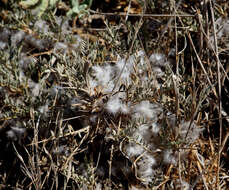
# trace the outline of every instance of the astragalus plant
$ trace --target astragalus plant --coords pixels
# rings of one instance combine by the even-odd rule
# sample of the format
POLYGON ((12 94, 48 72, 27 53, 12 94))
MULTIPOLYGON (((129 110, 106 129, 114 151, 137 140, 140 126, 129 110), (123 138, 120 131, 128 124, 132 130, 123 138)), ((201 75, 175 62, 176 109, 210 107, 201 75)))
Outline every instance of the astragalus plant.
POLYGON ((117 15, 98 13, 106 8, 106 3, 100 6, 93 2, 85 17, 72 18, 65 16, 72 6, 66 1, 57 1, 56 8, 42 12, 42 16, 37 20, 29 10, 21 9, 13 0, 3 1, 8 12, 1 12, 0 17, 5 19, 1 21, 0 30, 0 188, 23 189, 164 189, 215 189, 218 184, 225 190, 228 177, 225 163, 228 159, 226 144, 228 136, 227 129, 227 98, 222 99, 224 110, 219 108, 216 100, 220 100, 217 89, 216 38, 223 49, 219 49, 220 67, 223 71, 222 80, 225 84, 222 89, 222 97, 229 96, 226 84, 228 78, 226 66, 228 58, 227 53, 228 24, 222 24, 227 18, 219 16, 224 10, 217 7, 218 15, 214 35, 211 23, 205 23, 209 17, 207 3, 212 1, 194 1, 190 3, 181 0, 180 7, 172 7, 172 1, 166 1, 160 6, 160 1, 149 1, 144 14, 132 14, 131 11, 143 11, 143 5, 134 0, 127 4, 130 15, 117 15), (219 138, 218 115, 219 111, 224 116, 221 134, 223 138, 219 138), (147 13, 157 13, 163 16, 152 16, 147 13), (199 43, 199 39, 204 38, 203 43, 199 43), (200 14, 198 7, 202 8, 200 14))
MULTIPOLYGON (((112 64, 96 65, 91 68, 91 74, 88 78, 88 87, 86 90, 89 96, 95 97, 100 93, 100 100, 93 102, 93 116, 90 120, 104 139, 106 144, 113 142, 116 147, 112 155, 120 154, 126 158, 125 163, 119 163, 122 161, 114 161, 113 165, 111 163, 111 175, 117 176, 117 171, 123 171, 123 176, 129 176, 134 175, 142 184, 149 185, 158 185, 159 179, 163 177, 164 167, 170 165, 178 166, 179 158, 184 161, 190 150, 190 146, 197 140, 202 130, 200 126, 196 125, 194 121, 185 121, 184 119, 177 121, 175 114, 170 112, 164 105, 165 102, 156 99, 155 93, 160 89, 165 88, 163 82, 159 82, 159 79, 164 80, 172 80, 168 78, 169 74, 165 75, 165 72, 169 72, 170 64, 163 54, 152 54, 149 60, 145 54, 144 51, 140 50, 126 59, 118 56, 116 63, 112 64), (153 70, 148 74, 149 67, 153 70)), ((101 175, 101 171, 106 171, 107 166, 102 162, 98 167, 101 175)), ((101 156, 107 153, 101 152, 101 156)))

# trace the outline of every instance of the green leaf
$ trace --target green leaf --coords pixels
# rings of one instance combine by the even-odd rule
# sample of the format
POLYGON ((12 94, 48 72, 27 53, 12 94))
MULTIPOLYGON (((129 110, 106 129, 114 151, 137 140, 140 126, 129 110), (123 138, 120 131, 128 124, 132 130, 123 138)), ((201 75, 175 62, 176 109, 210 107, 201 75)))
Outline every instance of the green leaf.
POLYGON ((38 17, 42 17, 40 16, 43 15, 43 14, 46 10, 48 8, 49 2, 48 0, 42 0, 40 5, 39 6, 39 10, 38 17))
POLYGON ((57 5, 55 4, 60 0, 49 0, 49 4, 51 8, 53 8, 57 5))
POLYGON ((91 6, 92 2, 92 0, 88 0, 82 1, 84 2, 80 5, 78 0, 71 0, 71 3, 73 7, 72 9, 68 11, 67 16, 71 16, 75 14, 80 17, 84 15, 83 14, 87 12, 87 10, 85 9, 87 9, 91 6))
POLYGON ((22 7, 26 9, 27 8, 32 7, 30 6, 34 6, 40 1, 38 0, 25 0, 27 1, 22 1, 19 3, 22 7))

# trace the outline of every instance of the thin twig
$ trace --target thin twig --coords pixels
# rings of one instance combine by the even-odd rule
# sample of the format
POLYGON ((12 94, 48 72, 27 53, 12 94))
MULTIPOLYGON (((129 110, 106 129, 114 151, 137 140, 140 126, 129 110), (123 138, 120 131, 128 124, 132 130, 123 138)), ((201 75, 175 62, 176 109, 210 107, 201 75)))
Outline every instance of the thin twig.
MULTIPOLYGON (((129 18, 130 17, 149 17, 147 18, 154 17, 172 17, 176 16, 181 17, 193 17, 196 15, 184 14, 176 14, 178 15, 170 14, 128 14, 129 18)), ((110 13, 97 12, 97 11, 90 10, 89 12, 95 14, 103 15, 108 16, 126 16, 127 14, 127 13, 124 12, 110 13)))
POLYGON ((213 29, 214 39, 214 43, 216 55, 217 66, 217 70, 218 88, 218 103, 219 121, 220 130, 219 139, 219 144, 218 155, 217 172, 216 185, 218 190, 220 190, 219 174, 220 170, 220 163, 221 151, 220 153, 222 142, 222 108, 221 91, 221 80, 220 63, 218 53, 218 49, 216 33, 215 20, 214 16, 214 12, 213 8, 212 1, 210 1, 210 7, 212 19, 213 29))

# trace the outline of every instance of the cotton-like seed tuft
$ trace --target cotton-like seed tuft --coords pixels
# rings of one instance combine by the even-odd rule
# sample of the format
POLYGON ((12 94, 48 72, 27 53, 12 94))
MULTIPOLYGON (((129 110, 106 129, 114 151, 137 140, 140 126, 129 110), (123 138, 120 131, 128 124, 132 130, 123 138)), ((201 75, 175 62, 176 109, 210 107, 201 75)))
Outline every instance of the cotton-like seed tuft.
POLYGON ((154 134, 158 134, 160 130, 160 128, 158 124, 154 122, 153 122, 151 126, 152 126, 151 130, 154 134))
POLYGON ((136 142, 147 142, 147 143, 149 142, 151 137, 152 137, 152 134, 150 130, 148 125, 144 124, 140 126, 139 126, 135 132, 134 131, 133 138, 134 138, 138 141, 136 142))
POLYGON ((116 68, 117 76, 115 77, 117 77, 121 74, 120 78, 120 82, 127 83, 127 85, 130 85, 132 81, 131 80, 130 76, 133 71, 133 64, 134 60, 133 57, 131 57, 126 61, 125 59, 121 59, 117 61, 115 66, 116 68))
POLYGON ((177 163, 176 158, 173 153, 173 151, 168 149, 169 150, 165 150, 164 152, 164 156, 163 161, 165 164, 171 164, 176 165, 177 163))
POLYGON ((11 34, 11 31, 5 27, 4 28, 0 28, 0 41, 5 42, 3 43, 8 43, 9 38, 11 34))
POLYGON ((143 181, 144 184, 148 184, 149 183, 153 180, 155 173, 154 169, 153 171, 153 166, 156 165, 156 161, 153 156, 147 153, 145 153, 140 160, 140 161, 137 162, 138 170, 137 169, 138 174, 138 178, 139 176, 143 181))
POLYGON ((198 127, 194 122, 190 125, 190 121, 184 122, 183 120, 180 125, 180 129, 176 129, 179 131, 179 134, 182 140, 183 140, 190 144, 194 142, 198 138, 200 134, 203 130, 203 129, 198 127))
POLYGON ((149 58, 152 64, 152 66, 164 66, 169 62, 166 62, 166 58, 164 54, 159 53, 155 53, 151 55, 150 58, 149 58))
POLYGON ((50 90, 50 95, 55 97, 57 94, 62 94, 63 92, 63 88, 62 87, 57 85, 53 85, 51 89, 50 90))
POLYGON ((134 110, 135 112, 134 117, 138 119, 139 118, 149 119, 154 120, 155 118, 155 121, 157 116, 162 110, 157 104, 153 104, 148 101, 143 101, 139 103, 140 104, 135 105, 134 110))
POLYGON ((192 188, 190 186, 186 181, 177 179, 175 182, 175 185, 176 189, 183 190, 189 190, 192 188))
POLYGON ((2 50, 6 48, 7 47, 7 43, 5 43, 1 41, 0 42, 0 50, 2 50))
POLYGON ((11 36, 11 41, 12 45, 16 45, 15 46, 24 39, 25 35, 26 35, 24 31, 19 31, 17 32, 11 36))
POLYGON ((69 24, 69 19, 64 19, 60 17, 57 16, 55 17, 57 25, 61 28, 61 33, 64 35, 72 33, 71 32, 71 28, 69 24))
POLYGON ((130 110, 129 109, 128 105, 127 105, 123 103, 122 103, 120 108, 120 112, 123 114, 128 114, 130 110))
POLYGON ((31 90, 33 96, 36 97, 38 96, 40 92, 42 87, 40 87, 42 86, 38 83, 33 82, 30 78, 28 81, 28 85, 31 90))
POLYGON ((15 126, 16 127, 11 127, 11 130, 7 131, 7 133, 6 133, 8 138, 14 141, 19 140, 22 138, 26 131, 26 129, 24 128, 19 127, 15 126))
POLYGON ((45 104, 45 105, 39 107, 38 109, 40 113, 44 114, 48 113, 49 110, 48 105, 49 104, 45 104))
POLYGON ((111 97, 108 102, 107 102, 105 107, 108 112, 111 113, 115 115, 115 114, 120 113, 127 114, 129 110, 127 106, 128 105, 123 104, 120 98, 118 98, 120 97, 116 95, 116 96, 111 97))
POLYGON ((164 73, 160 67, 152 67, 152 70, 157 78, 159 78, 163 76, 164 74, 164 73))
POLYGON ((144 151, 144 149, 141 145, 134 143, 129 143, 126 147, 126 151, 125 151, 128 157, 131 158, 141 155, 144 151))
POLYGON ((102 189, 102 184, 100 183, 96 183, 95 187, 96 185, 95 190, 102 190, 103 188, 102 189))
POLYGON ((114 76, 114 72, 111 66, 109 65, 105 65, 107 66, 94 66, 92 67, 93 73, 94 76, 96 81, 97 81, 98 85, 100 85, 105 93, 107 93, 111 92, 114 86, 114 84, 112 80, 114 76))
POLYGON ((23 53, 19 61, 19 67, 24 71, 26 71, 29 67, 31 64, 36 63, 36 59, 32 57, 29 57, 24 54, 23 53))
POLYGON ((95 89, 98 85, 98 82, 94 80, 90 77, 89 76, 88 83, 90 92, 93 94, 95 89))

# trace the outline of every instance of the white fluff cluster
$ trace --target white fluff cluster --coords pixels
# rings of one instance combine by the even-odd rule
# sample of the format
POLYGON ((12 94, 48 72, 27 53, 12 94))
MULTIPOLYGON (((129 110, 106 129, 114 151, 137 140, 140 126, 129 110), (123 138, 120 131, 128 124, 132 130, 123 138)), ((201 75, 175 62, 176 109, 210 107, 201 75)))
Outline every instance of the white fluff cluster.
POLYGON ((23 128, 20 122, 17 122, 12 126, 9 128, 11 129, 6 132, 7 138, 8 138, 13 141, 17 141, 21 142, 19 141, 23 138, 24 134, 25 136, 26 128, 23 128))
POLYGON ((29 64, 30 64, 34 61, 33 60, 32 58, 25 57, 27 56, 22 56, 20 60, 19 61, 19 80, 21 83, 25 83, 29 86, 28 87, 30 90, 32 96, 35 97, 39 96, 39 95, 42 90, 43 89, 41 84, 39 83, 34 82, 34 81, 26 76, 25 73, 29 64))
POLYGON ((157 118, 158 114, 162 112, 162 108, 159 105, 150 103, 149 101, 141 101, 141 102, 135 105, 134 108, 134 115, 132 115, 136 118, 142 118, 151 120, 155 120, 157 118))
POLYGON ((129 112, 129 108, 121 99, 118 95, 115 96, 110 98, 106 104, 106 106, 105 107, 108 112, 113 114, 114 116, 117 113, 128 114, 129 112))
POLYGON ((94 88, 98 87, 102 88, 103 92, 106 93, 111 93, 113 89, 114 90, 117 90, 120 86, 121 84, 125 84, 130 85, 132 80, 131 79, 131 73, 133 72, 134 60, 134 55, 131 55, 129 59, 125 60, 126 59, 121 59, 118 55, 118 60, 114 66, 109 65, 111 64, 106 64, 103 66, 93 66, 92 69, 92 73, 93 77, 91 78, 90 76, 89 81, 89 87, 92 91, 92 94, 94 88), (116 89, 114 89, 116 81, 119 80, 119 83, 116 87, 116 89))
POLYGON ((11 36, 11 43, 14 45, 16 45, 20 42, 25 38, 26 34, 24 31, 17 31, 16 33, 11 36))
POLYGON ((7 137, 12 140, 15 141, 21 139, 21 138, 24 134, 26 130, 25 128, 11 127, 11 130, 7 131, 7 137))
POLYGON ((36 64, 36 62, 37 62, 35 58, 26 56, 26 55, 25 53, 21 53, 21 57, 18 63, 20 68, 24 72, 28 69, 31 64, 36 64))
MULTIPOLYGON (((173 165, 177 165, 178 161, 178 151, 174 150, 168 147, 164 147, 164 145, 167 141, 167 139, 162 139, 159 134, 163 127, 158 121, 154 121, 151 125, 147 124, 143 124, 136 128, 133 133, 129 135, 130 141, 125 147, 125 153, 130 160, 134 163, 137 159, 136 165, 137 163, 137 168, 136 168, 138 176, 144 184, 150 183, 154 179, 156 170, 157 170, 160 164, 168 165, 172 164, 173 165), (138 160, 139 156, 142 158, 138 160)), ((186 122, 182 121, 180 125, 180 130, 175 126, 170 126, 174 133, 178 135, 180 140, 184 140, 186 136, 185 142, 187 146, 194 142, 198 138, 200 133, 202 130, 196 124, 192 124, 188 132, 190 122, 186 122)), ((183 157, 186 154, 184 150, 180 150, 183 157)), ((141 117, 144 117, 143 113, 141 117)))
MULTIPOLYGON (((203 129, 198 127, 194 122, 191 123, 190 121, 184 122, 186 121, 182 121, 180 125, 180 127, 179 132, 176 133, 179 133, 180 137, 183 141, 189 142, 190 144, 194 142, 196 140, 197 140, 200 134, 203 130, 203 129)), ((178 130, 177 128, 176 130, 178 130)))
MULTIPOLYGON (((99 65, 92 67, 92 76, 88 78, 88 81, 90 94, 94 94, 96 89, 100 89, 103 93, 108 94, 113 92, 117 92, 121 85, 121 84, 125 84, 127 86, 134 85, 131 77, 133 73, 134 74, 138 75, 142 81, 143 86, 143 82, 149 82, 146 74, 148 69, 145 62, 146 56, 144 51, 138 51, 136 54, 132 55, 127 59, 121 58, 118 55, 117 61, 115 65, 106 64, 101 66, 99 65), (137 67, 137 71, 133 68, 137 67)), ((140 118, 140 115, 144 115, 144 118, 153 120, 157 116, 157 112, 162 110, 157 104, 152 104, 148 101, 143 101, 135 105, 130 102, 125 102, 126 97, 125 93, 121 93, 119 92, 112 96, 108 101, 105 106, 106 110, 110 113, 114 115, 118 113, 128 114, 133 114, 135 118, 140 118)), ((154 61, 153 59, 153 64, 160 63, 165 59, 162 54, 158 54, 154 61)), ((162 74, 159 75, 162 76, 162 74)))
POLYGON ((130 85, 132 82, 131 77, 131 73, 133 73, 133 68, 135 64, 135 56, 136 56, 138 55, 133 55, 129 57, 129 60, 128 58, 125 64, 125 59, 120 59, 122 58, 118 57, 118 60, 116 64, 116 71, 118 74, 122 72, 121 76, 120 77, 120 82, 125 84, 130 85))
POLYGON ((1 32, 0 31, 0 35, 7 37, 6 39, 1 39, 0 37, 0 41, 2 41, 6 43, 9 43, 6 40, 10 39, 11 41, 12 46, 18 47, 17 46, 21 45, 22 42, 23 48, 28 48, 29 47, 25 47, 28 45, 41 51, 46 49, 50 44, 50 41, 48 40, 43 39, 39 39, 34 36, 31 34, 29 34, 21 30, 15 31, 6 29, 1 32))
POLYGON ((175 188, 179 190, 188 190, 192 189, 190 185, 190 183, 189 185, 186 181, 182 180, 179 180, 179 179, 175 181, 175 188))
POLYGON ((37 83, 33 82, 30 78, 28 81, 28 86, 31 90, 32 95, 35 97, 39 96, 40 92, 42 91, 42 87, 40 83, 37 83))
POLYGON ((144 151, 144 147, 141 145, 134 143, 128 143, 125 148, 127 149, 125 151, 129 159, 133 160, 135 157, 141 155, 144 151))
POLYGON ((168 149, 164 151, 163 158, 163 162, 166 164, 171 164, 176 165, 177 163, 177 159, 172 150, 170 149, 168 149))
POLYGON ((61 17, 56 16, 55 19, 57 24, 60 28, 61 32, 61 34, 66 35, 66 34, 70 34, 72 30, 71 26, 69 24, 69 19, 64 19, 61 17))
POLYGON ((216 30, 217 38, 219 38, 219 39, 223 37, 229 37, 229 18, 227 18, 219 17, 216 21, 216 30))
POLYGON ((153 156, 147 153, 145 153, 142 157, 137 163, 138 169, 137 168, 138 177, 141 179, 144 184, 147 184, 153 180, 155 175, 155 170, 154 172, 153 165, 154 167, 157 163, 153 156))
POLYGON ((164 54, 158 53, 154 53, 149 57, 151 58, 149 58, 152 64, 152 65, 157 66, 164 66, 169 63, 166 61, 166 58, 164 54))
POLYGON ((48 103, 46 103, 46 104, 39 107, 38 109, 41 114, 44 114, 44 116, 49 112, 48 103))
POLYGON ((3 28, 0 28, 0 50, 1 50, 5 49, 8 45, 8 41, 10 34, 9 30, 5 28, 1 29, 3 28))
POLYGON ((125 148, 125 152, 129 159, 134 163, 137 158, 136 166, 135 170, 138 177, 143 183, 147 185, 149 183, 153 180, 155 176, 155 172, 154 167, 158 166, 158 160, 154 157, 153 153, 156 149, 155 145, 152 141, 156 140, 154 130, 152 127, 146 125, 142 125, 138 128, 137 128, 131 136, 132 141, 127 144, 125 148))
MULTIPOLYGON (((190 122, 181 121, 180 127, 176 127, 176 119, 175 115, 169 112, 169 113, 164 114, 164 110, 162 105, 158 103, 153 103, 148 100, 144 100, 134 103, 128 100, 126 93, 119 91, 121 84, 125 84, 127 87, 133 85, 133 82, 131 78, 132 74, 137 75, 141 81, 140 84, 144 86, 147 83, 152 83, 148 79, 146 73, 148 67, 146 66, 145 55, 144 51, 140 51, 126 59, 122 59, 119 57, 115 65, 106 64, 101 66, 97 65, 92 67, 92 76, 88 78, 90 94, 94 94, 99 89, 105 94, 111 95, 107 101, 102 105, 105 111, 112 115, 121 114, 125 114, 129 116, 131 121, 135 123, 137 127, 128 134, 129 140, 123 147, 123 152, 128 159, 135 165, 135 175, 146 185, 152 182, 154 179, 158 169, 161 164, 168 165, 170 164, 177 165, 178 152, 173 150, 169 147, 165 146, 168 142, 168 138, 159 136, 165 131, 167 126, 169 132, 176 134, 183 141, 186 137, 187 144, 193 143, 198 137, 201 131, 194 123, 189 127, 190 122)), ((164 76, 163 68, 165 68, 169 63, 166 59, 165 55, 157 53, 150 56, 152 72, 155 76, 156 80, 164 76)), ((105 139, 112 139, 114 135, 109 130, 106 134, 105 139)), ((152 84, 158 84, 155 80, 152 84)))
POLYGON ((131 74, 133 71, 134 60, 135 60, 134 56, 130 56, 130 58, 126 60, 122 59, 118 56, 118 59, 115 65, 106 64, 102 66, 93 66, 92 69, 92 75, 88 80, 90 94, 94 94, 96 88, 101 90, 103 93, 107 94, 111 94, 114 90, 115 94, 111 96, 104 106, 104 107, 107 111, 109 113, 113 115, 120 114, 128 114, 130 113, 132 108, 130 102, 125 102, 126 96, 126 94, 122 92, 118 92, 118 88, 119 89, 121 84, 130 85, 132 80, 131 79, 131 74), (118 80, 118 84, 116 86, 116 84, 118 80))
POLYGON ((67 147, 69 146, 63 145, 59 145, 61 146, 57 146, 56 149, 53 150, 53 153, 56 155, 62 155, 69 156, 70 152, 69 148, 67 147))
POLYGON ((94 66, 92 67, 94 78, 95 76, 95 80, 90 80, 90 85, 94 87, 99 86, 100 86, 105 93, 107 93, 111 92, 114 86, 114 81, 112 80, 114 76, 114 72, 112 67, 110 65, 106 65, 104 66, 94 66))
POLYGON ((2 50, 6 48, 7 47, 7 43, 0 41, 0 50, 2 50))
POLYGON ((166 59, 165 55, 160 53, 155 53, 151 55, 149 59, 150 59, 151 63, 152 70, 157 78, 159 78, 163 76, 164 75, 164 71, 161 69, 167 66, 168 64, 169 66, 169 62, 166 59))

